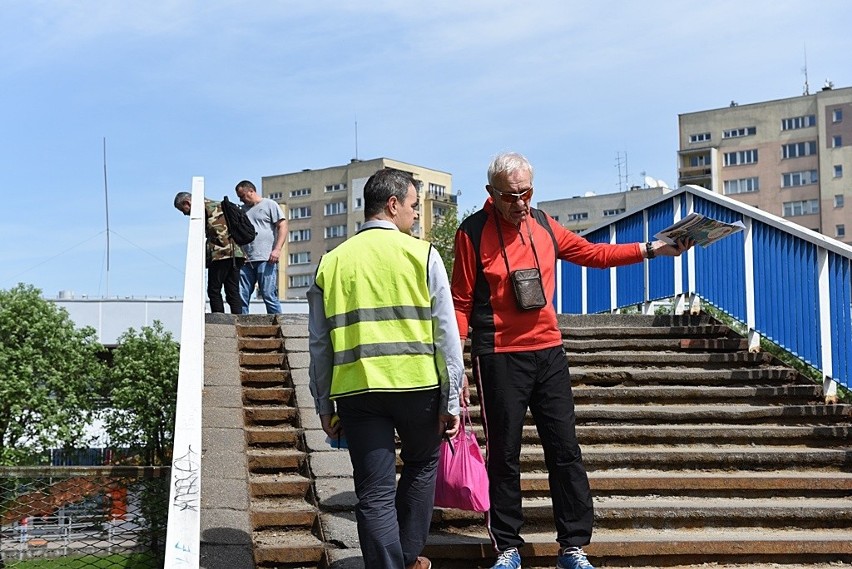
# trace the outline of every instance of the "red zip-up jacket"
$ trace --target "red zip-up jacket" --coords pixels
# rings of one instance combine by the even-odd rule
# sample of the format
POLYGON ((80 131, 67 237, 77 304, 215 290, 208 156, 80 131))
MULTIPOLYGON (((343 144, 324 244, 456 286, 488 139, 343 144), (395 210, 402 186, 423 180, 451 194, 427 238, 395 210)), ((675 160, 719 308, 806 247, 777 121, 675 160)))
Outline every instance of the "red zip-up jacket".
POLYGON ((496 223, 500 223, 510 270, 536 268, 533 244, 537 255, 546 299, 553 299, 555 287, 555 260, 559 258, 586 267, 605 268, 636 263, 644 260, 639 244, 595 244, 564 228, 544 212, 531 212, 517 228, 499 214, 489 196, 482 209, 463 220, 455 236, 455 258, 451 287, 456 317, 461 337, 466 339, 468 328, 472 329, 472 355, 500 352, 534 351, 563 345, 555 310, 550 301, 542 309, 524 310, 518 308, 502 254, 496 223), (552 236, 533 214, 549 225, 552 231, 552 236))

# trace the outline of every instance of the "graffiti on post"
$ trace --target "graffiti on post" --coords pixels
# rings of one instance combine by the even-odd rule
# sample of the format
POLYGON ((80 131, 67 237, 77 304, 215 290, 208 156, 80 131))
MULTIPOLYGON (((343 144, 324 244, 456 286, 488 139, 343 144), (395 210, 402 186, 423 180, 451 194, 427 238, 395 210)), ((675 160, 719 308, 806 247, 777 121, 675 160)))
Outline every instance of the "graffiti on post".
POLYGON ((174 475, 173 473, 174 493, 173 507, 177 507, 181 511, 189 510, 194 511, 199 511, 200 491, 199 478, 200 464, 197 452, 193 451, 190 444, 186 453, 174 460, 173 465, 174 475))

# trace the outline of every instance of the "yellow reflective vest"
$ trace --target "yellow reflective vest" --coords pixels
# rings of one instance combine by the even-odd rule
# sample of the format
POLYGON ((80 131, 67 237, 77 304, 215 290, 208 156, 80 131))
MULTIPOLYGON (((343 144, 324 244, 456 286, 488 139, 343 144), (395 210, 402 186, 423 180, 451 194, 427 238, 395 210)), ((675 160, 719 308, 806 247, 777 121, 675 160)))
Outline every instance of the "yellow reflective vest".
POLYGON ((361 232, 323 256, 316 274, 316 285, 323 290, 323 301, 334 353, 330 399, 366 392, 380 391, 401 392, 436 388, 439 384, 434 355, 431 302, 427 269, 431 244, 395 230, 372 228, 361 232))

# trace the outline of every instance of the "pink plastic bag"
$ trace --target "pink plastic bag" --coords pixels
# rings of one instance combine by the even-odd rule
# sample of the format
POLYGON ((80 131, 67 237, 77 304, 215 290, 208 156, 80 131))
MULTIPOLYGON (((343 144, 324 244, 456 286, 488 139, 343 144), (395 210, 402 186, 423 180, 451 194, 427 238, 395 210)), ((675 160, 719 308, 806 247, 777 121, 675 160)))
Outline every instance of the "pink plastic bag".
POLYGON ((478 442, 473 432, 467 408, 463 408, 460 431, 452 441, 444 439, 441 443, 435 494, 435 506, 480 512, 488 511, 490 506, 488 477, 478 442))

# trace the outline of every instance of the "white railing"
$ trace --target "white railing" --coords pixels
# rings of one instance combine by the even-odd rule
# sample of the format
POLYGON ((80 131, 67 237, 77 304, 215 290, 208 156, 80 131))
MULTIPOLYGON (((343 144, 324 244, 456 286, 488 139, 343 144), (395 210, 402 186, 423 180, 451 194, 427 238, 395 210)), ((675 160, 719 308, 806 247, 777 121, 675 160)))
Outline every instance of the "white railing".
POLYGON ((164 569, 184 568, 198 569, 200 560, 201 467, 202 391, 203 385, 205 289, 204 285, 205 237, 204 181, 203 177, 192 177, 192 206, 190 216, 181 325, 181 340, 173 454, 172 461, 164 569))

